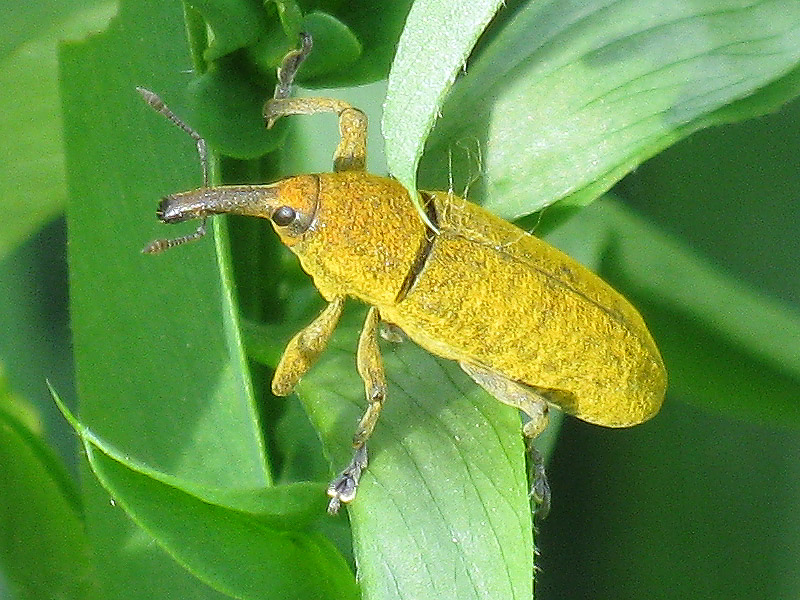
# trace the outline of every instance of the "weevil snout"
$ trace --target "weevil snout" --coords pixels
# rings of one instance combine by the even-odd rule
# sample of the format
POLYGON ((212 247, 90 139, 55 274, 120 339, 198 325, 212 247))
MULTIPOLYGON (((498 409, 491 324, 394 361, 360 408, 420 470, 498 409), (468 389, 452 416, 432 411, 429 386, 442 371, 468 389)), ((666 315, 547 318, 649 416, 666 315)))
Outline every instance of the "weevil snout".
POLYGON ((224 213, 270 219, 284 244, 291 245, 310 228, 316 216, 319 200, 320 181, 317 175, 287 178, 269 185, 204 187, 190 191, 168 195, 161 200, 156 213, 159 220, 170 225, 194 219, 203 219, 202 223, 194 233, 176 238, 156 240, 143 249, 143 253, 158 253, 172 247, 196 240, 205 235, 205 221, 208 216, 224 213))
POLYGON ((141 252, 150 254, 159 253, 165 250, 203 237, 206 232, 206 220, 209 215, 227 213, 270 218, 276 207, 276 199, 279 193, 275 186, 222 186, 218 187, 204 187, 192 191, 168 195, 160 201, 157 211, 157 216, 164 223, 172 224, 199 218, 203 220, 195 232, 175 238, 156 240, 145 247, 141 252))
POLYGON ((177 223, 206 216, 225 213, 266 218, 270 218, 278 203, 279 191, 277 184, 270 186, 224 186, 198 189, 187 192, 168 195, 162 199, 157 210, 157 216, 163 223, 177 223))

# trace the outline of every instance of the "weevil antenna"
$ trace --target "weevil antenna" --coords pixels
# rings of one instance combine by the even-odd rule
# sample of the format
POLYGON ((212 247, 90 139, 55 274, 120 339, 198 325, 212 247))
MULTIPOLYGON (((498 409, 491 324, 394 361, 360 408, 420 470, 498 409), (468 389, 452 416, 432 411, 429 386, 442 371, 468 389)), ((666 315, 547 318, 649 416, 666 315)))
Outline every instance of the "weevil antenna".
POLYGON ((137 87, 136 89, 147 103, 157 112, 161 114, 165 117, 172 123, 190 136, 196 142, 198 154, 200 159, 203 176, 203 187, 209 187, 210 165, 207 143, 199 134, 184 122, 174 113, 169 108, 158 95, 153 92, 142 87, 137 87))
POLYGON ((206 232, 207 217, 203 217, 201 222, 197 229, 192 233, 174 238, 165 238, 155 240, 142 249, 142 253, 149 254, 156 254, 166 250, 198 239, 204 236, 206 232))

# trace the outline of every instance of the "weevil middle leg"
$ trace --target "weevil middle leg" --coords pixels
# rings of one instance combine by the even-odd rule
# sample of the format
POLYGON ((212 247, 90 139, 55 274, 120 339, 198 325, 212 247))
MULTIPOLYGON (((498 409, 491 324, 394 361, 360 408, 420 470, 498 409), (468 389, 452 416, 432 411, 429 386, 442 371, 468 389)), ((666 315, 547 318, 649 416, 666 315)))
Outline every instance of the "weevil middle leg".
POLYGON ((459 365, 474 381, 500 402, 515 407, 527 415, 529 419, 522 428, 523 434, 527 440, 531 458, 531 496, 534 502, 537 519, 543 519, 550 510, 551 494, 545 471, 543 458, 533 445, 533 440, 546 428, 548 421, 548 402, 543 394, 531 387, 512 380, 483 367, 462 361, 459 365))
POLYGON ((331 498, 328 509, 328 513, 335 514, 342 503, 347 503, 353 499, 362 473, 367 464, 367 453, 366 444, 374 429, 385 401, 387 390, 387 381, 378 342, 380 318, 379 311, 373 306, 368 312, 359 340, 357 351, 357 369, 364 383, 368 405, 359 423, 353 439, 354 455, 350 463, 331 483, 328 489, 328 494, 331 498))
POLYGON ((364 383, 368 406, 359 424, 353 440, 354 448, 364 445, 374 429, 385 400, 387 391, 387 381, 378 343, 379 319, 379 311, 373 306, 368 313, 359 340, 357 351, 357 369, 364 383))

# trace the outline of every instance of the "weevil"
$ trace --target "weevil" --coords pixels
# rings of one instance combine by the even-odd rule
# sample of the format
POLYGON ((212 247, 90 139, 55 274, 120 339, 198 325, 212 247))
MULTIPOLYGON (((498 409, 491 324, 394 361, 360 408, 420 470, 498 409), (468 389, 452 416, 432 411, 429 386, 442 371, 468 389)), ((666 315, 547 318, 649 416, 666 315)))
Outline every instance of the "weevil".
MULTIPOLYGON (((521 410, 528 418, 522 431, 530 441, 546 427, 550 404, 582 420, 607 427, 626 427, 645 422, 659 411, 666 390, 666 373, 662 358, 640 314, 626 299, 591 271, 557 249, 480 207, 445 191, 419 192, 419 202, 429 223, 423 221, 406 189, 394 179, 366 173, 366 115, 346 102, 327 98, 291 98, 289 92, 296 70, 311 48, 311 37, 303 35, 301 49, 289 52, 278 71, 276 93, 263 107, 267 127, 284 116, 333 112, 339 117, 340 141, 333 156, 333 172, 292 176, 267 185, 209 186, 205 140, 177 118, 154 93, 139 89, 147 102, 196 139, 203 166, 204 187, 166 196, 159 205, 157 217, 166 224, 203 219, 195 233, 151 243, 144 252, 158 252, 203 236, 208 215, 226 213, 267 218, 282 241, 298 258, 327 304, 319 316, 291 339, 275 371, 271 390, 278 396, 288 395, 324 350, 342 312, 346 296, 370 305, 357 347, 357 369, 365 385, 367 406, 353 437, 354 457, 328 489, 330 513, 353 499, 367 460, 366 445, 387 398, 387 383, 378 343, 380 323, 392 325, 430 353, 458 362, 467 375, 498 400, 521 410)), ((540 461, 536 466, 532 494, 546 512, 550 494, 540 461)))

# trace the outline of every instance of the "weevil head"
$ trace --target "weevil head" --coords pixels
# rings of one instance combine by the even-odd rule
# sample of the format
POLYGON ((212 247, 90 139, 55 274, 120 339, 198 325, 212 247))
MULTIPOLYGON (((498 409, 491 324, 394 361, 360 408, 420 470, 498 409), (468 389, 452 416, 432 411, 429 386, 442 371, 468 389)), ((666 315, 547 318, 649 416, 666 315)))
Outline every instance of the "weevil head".
POLYGON ((319 178, 313 174, 288 178, 268 185, 220 186, 199 189, 170 195, 163 198, 158 207, 157 216, 164 223, 175 223, 202 218, 215 214, 234 214, 269 219, 283 242, 290 246, 298 242, 311 227, 317 211, 319 192, 319 178))

